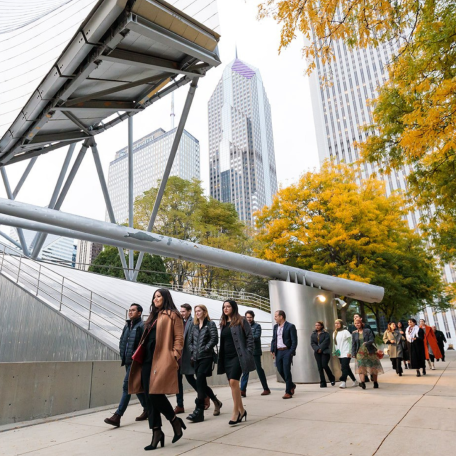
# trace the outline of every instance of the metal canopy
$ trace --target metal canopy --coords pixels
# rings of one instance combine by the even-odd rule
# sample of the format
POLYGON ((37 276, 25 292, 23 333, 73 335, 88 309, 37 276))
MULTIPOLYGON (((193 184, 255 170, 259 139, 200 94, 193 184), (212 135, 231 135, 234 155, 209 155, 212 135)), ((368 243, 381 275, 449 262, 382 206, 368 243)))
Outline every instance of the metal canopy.
POLYGON ((0 141, 0 166, 28 159, 69 144, 90 138, 143 110, 159 98, 205 74, 210 68, 220 64, 217 46, 220 35, 161 0, 100 0, 89 15, 0 141))

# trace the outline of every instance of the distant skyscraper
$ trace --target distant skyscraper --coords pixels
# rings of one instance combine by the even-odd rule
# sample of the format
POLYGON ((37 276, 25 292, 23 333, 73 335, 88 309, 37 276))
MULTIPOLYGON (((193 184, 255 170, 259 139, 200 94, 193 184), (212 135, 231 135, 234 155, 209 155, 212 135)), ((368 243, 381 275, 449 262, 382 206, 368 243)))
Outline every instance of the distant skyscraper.
MULTIPOLYGON (((167 132, 160 128, 133 143, 133 164, 134 184, 133 193, 135 198, 158 184, 158 180, 162 178, 177 128, 167 132)), ((115 160, 110 163, 109 172, 108 187, 115 217, 118 223, 124 223, 128 218, 128 148, 126 147, 115 153, 115 160)), ((187 180, 200 179, 200 150, 199 141, 184 129, 171 172, 170 176, 178 176, 187 180)), ((105 220, 109 220, 108 215, 105 220)))
POLYGON ((78 240, 77 242, 76 265, 76 269, 88 271, 89 268, 93 261, 100 253, 103 249, 103 244, 99 243, 95 243, 90 241, 78 240))
POLYGON ((277 191, 277 181, 271 113, 271 109, 259 70, 244 62, 236 57, 225 69, 208 103, 209 162, 210 168, 210 195, 221 202, 230 202, 234 204, 241 220, 252 224, 254 220, 253 213, 266 205, 271 205, 273 196, 277 191))
MULTIPOLYGON (((369 47, 365 49, 348 49, 344 43, 338 41, 333 44, 336 58, 324 65, 318 58, 310 80, 312 103, 320 163, 329 157, 337 162, 353 163, 360 158, 357 149, 352 146, 355 141, 362 142, 366 139, 365 125, 373 124, 372 109, 369 100, 376 99, 378 88, 386 82, 388 76, 386 67, 397 48, 394 44, 383 44, 377 48, 369 47)), ((421 314, 429 323, 441 328, 452 341, 456 341, 456 313, 454 309, 445 313, 435 313, 429 306, 421 314)), ((397 189, 406 190, 407 169, 403 168, 383 177, 388 194, 397 189)), ((444 279, 448 282, 455 282, 456 274, 452 267, 445 265, 444 279)), ((363 164, 362 172, 365 178, 377 170, 376 165, 363 164)), ((410 212, 408 216, 409 226, 416 229, 419 212, 410 212)), ((382 174, 376 177, 382 178, 382 174)))

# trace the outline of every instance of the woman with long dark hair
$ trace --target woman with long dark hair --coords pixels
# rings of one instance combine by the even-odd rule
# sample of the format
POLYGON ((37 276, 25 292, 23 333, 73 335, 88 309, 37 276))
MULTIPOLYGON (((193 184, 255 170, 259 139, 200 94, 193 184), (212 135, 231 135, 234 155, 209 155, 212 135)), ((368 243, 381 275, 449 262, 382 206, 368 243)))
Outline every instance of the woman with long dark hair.
POLYGON ((403 351, 403 360, 405 369, 410 369, 410 360, 407 346, 406 337, 406 326, 401 322, 403 321, 398 321, 397 324, 397 329, 399 333, 403 336, 403 339, 401 343, 403 351))
POLYGON ((221 374, 225 373, 229 381, 233 400, 233 406, 232 417, 228 424, 233 425, 242 422, 243 419, 247 420, 247 412, 243 407, 240 388, 240 378, 242 373, 247 373, 256 370, 253 354, 254 350, 254 340, 250 325, 239 313, 237 303, 233 300, 226 300, 223 304, 220 322, 221 338, 218 368, 217 373, 221 374))
POLYGON ((192 414, 190 414, 186 419, 195 423, 204 421, 204 414, 205 398, 208 397, 214 402, 214 415, 218 416, 223 403, 218 400, 213 391, 207 384, 207 377, 212 376, 214 357, 214 349, 218 342, 218 334, 216 324, 210 318, 206 306, 202 305, 198 305, 194 307, 195 313, 194 323, 190 329, 189 342, 191 357, 195 370, 197 391, 196 407, 192 414))
POLYGON ((420 369, 422 369, 423 375, 426 375, 425 361, 424 340, 425 334, 422 328, 417 325, 417 321, 413 318, 408 320, 409 325, 406 331, 406 337, 409 355, 410 357, 410 366, 412 369, 416 369, 417 375, 416 373, 417 378, 421 376, 420 369))
POLYGON ((173 408, 165 394, 178 394, 178 372, 179 366, 177 361, 181 356, 183 345, 183 320, 173 301, 171 294, 168 289, 157 289, 154 293, 150 310, 150 314, 145 324, 144 332, 140 342, 143 354, 142 360, 133 359, 129 380, 129 393, 145 392, 148 413, 149 427, 153 432, 151 444, 143 449, 148 450, 155 450, 159 443, 164 446, 165 435, 161 429, 162 425, 161 414, 171 423, 174 431, 173 444, 181 438, 186 427, 181 418, 176 417, 173 408))

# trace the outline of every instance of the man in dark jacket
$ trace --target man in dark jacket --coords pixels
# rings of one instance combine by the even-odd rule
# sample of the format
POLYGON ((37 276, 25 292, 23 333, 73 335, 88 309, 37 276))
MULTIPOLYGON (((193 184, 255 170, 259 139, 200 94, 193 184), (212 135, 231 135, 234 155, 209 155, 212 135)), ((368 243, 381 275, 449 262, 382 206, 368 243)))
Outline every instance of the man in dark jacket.
MULTIPOLYGON (((439 348, 442 355, 442 360, 444 363, 445 359, 445 354, 444 343, 447 342, 446 338, 443 332, 439 330, 437 330, 435 326, 432 326, 432 328, 436 337, 439 348)), ((439 361, 439 359, 436 360, 439 361)))
MULTIPOLYGON (((141 305, 134 303, 130 307, 128 313, 129 317, 123 330, 119 343, 119 349, 121 360, 121 365, 125 366, 126 372, 123 384, 123 393, 117 410, 111 418, 106 418, 103 422, 119 428, 121 419, 128 406, 131 396, 128 392, 128 380, 132 361, 132 357, 138 346, 144 330, 144 325, 142 321, 142 315, 143 309, 141 305)), ((137 396, 143 408, 143 412, 140 416, 136 418, 136 421, 142 421, 147 420, 148 415, 146 411, 146 404, 144 394, 140 392, 137 396)))
MULTIPOLYGON (((261 339, 262 329, 260 325, 254 321, 255 314, 252 310, 248 310, 245 314, 245 317, 248 323, 250 324, 254 340, 255 347, 253 354, 257 373, 263 388, 261 395, 267 395, 271 394, 270 390, 267 383, 266 376, 261 364, 262 351, 261 346, 261 339)), ((241 396, 246 398, 246 391, 249 378, 249 373, 244 373, 241 379, 241 383, 240 387, 241 391, 241 396)))
POLYGON ((276 322, 273 329, 273 338, 271 344, 271 350, 273 357, 276 361, 276 366, 279 373, 286 383, 286 390, 283 399, 290 399, 294 394, 296 386, 292 381, 291 367, 293 356, 295 355, 298 342, 296 326, 286 321, 286 314, 282 309, 275 312, 274 318, 276 322))
MULTIPOLYGON (((183 384, 183 375, 185 375, 187 381, 196 392, 197 386, 195 376, 194 377, 195 371, 191 361, 191 353, 189 345, 189 338, 193 324, 193 319, 191 315, 192 307, 186 303, 181 305, 180 312, 184 322, 184 347, 182 352, 182 356, 178 362, 180 367, 178 374, 178 378, 179 392, 176 396, 177 401, 177 405, 174 410, 175 414, 185 413, 184 405, 183 384)), ((205 404, 205 410, 209 402, 207 397, 205 404)))

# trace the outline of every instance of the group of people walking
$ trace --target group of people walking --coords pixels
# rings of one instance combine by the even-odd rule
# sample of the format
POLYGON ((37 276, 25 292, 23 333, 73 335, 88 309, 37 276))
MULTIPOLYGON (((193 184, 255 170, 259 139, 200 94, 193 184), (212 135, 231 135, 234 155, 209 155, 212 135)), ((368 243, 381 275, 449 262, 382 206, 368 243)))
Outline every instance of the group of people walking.
MULTIPOLYGON (((165 435, 162 430, 162 415, 171 423, 174 433, 172 444, 181 438, 186 427, 185 421, 177 415, 185 413, 183 393, 183 375, 196 392, 195 409, 185 418, 190 422, 196 423, 204 421, 204 411, 210 407, 210 400, 214 405, 213 415, 218 416, 223 405, 206 382, 217 364, 217 374, 226 374, 231 389, 233 406, 229 425, 235 425, 247 420, 247 413, 242 402, 242 396, 246 395, 249 373, 256 370, 263 386, 262 396, 270 394, 265 374, 261 364, 261 326, 254 321, 254 311, 248 311, 244 317, 239 314, 237 303, 233 300, 223 302, 222 315, 219 325, 220 333, 220 345, 218 327, 211 319, 205 305, 196 305, 193 318, 190 304, 183 304, 179 312, 168 289, 158 289, 154 293, 148 319, 143 323, 142 318, 143 308, 138 304, 131 304, 129 311, 129 319, 123 331, 119 344, 122 363, 126 369, 122 397, 118 408, 112 417, 104 419, 106 423, 118 427, 132 394, 136 394, 143 408, 142 414, 135 419, 139 421, 148 420, 152 435, 152 441, 144 450, 153 450, 165 444, 165 435), (176 394, 177 406, 173 408, 168 398, 169 394, 176 394)), ((291 370, 291 356, 285 353, 279 356, 284 367, 282 372, 291 370)), ((281 331, 281 344, 276 348, 284 352, 282 345, 288 341, 288 332, 281 331)))
MULTIPOLYGON (((171 424, 174 433, 172 443, 181 439, 187 424, 178 415, 184 413, 183 377, 196 392, 195 408, 186 418, 187 422, 198 423, 204 421, 204 413, 213 402, 213 416, 219 416, 223 405, 206 382, 217 366, 217 374, 225 374, 229 383, 233 403, 229 425, 236 425, 248 419, 242 400, 246 395, 250 372, 256 370, 263 389, 261 395, 271 394, 261 362, 261 326, 254 321, 255 313, 250 310, 242 317, 235 300, 226 300, 223 304, 219 327, 211 319, 205 305, 197 305, 193 310, 189 304, 182 304, 179 312, 168 289, 157 289, 153 296, 149 317, 143 323, 142 316, 143 308, 138 304, 131 304, 129 311, 129 318, 121 336, 119 345, 122 364, 125 368, 122 397, 114 416, 105 419, 105 423, 118 427, 132 394, 136 394, 144 410, 135 421, 148 421, 152 434, 151 442, 144 450, 153 450, 165 444, 165 435, 162 430, 162 415, 171 424), (176 393, 177 405, 173 409, 168 396, 176 393)), ((370 376, 375 389, 379 387, 378 376, 383 373, 379 351, 374 342, 374 332, 356 313, 354 323, 345 329, 342 320, 336 320, 332 338, 322 321, 317 321, 310 340, 320 377, 320 387, 327 387, 326 375, 332 386, 337 383, 330 366, 331 355, 337 358, 341 366, 340 388, 346 388, 348 379, 365 389, 370 376), (355 371, 359 376, 359 383, 350 367, 351 358, 355 359, 355 371)), ((425 359, 433 370, 434 360, 444 359, 443 343, 446 338, 420 320, 420 327, 414 319, 410 319, 408 328, 390 322, 383 338, 388 348, 393 367, 400 376, 403 372, 401 364, 405 362, 406 368, 416 369, 419 377, 421 368, 426 375, 425 359)), ((277 369, 286 384, 283 399, 290 399, 295 395, 296 385, 292 379, 291 368, 298 344, 296 326, 287 321, 283 309, 275 313, 271 351, 277 369)))

